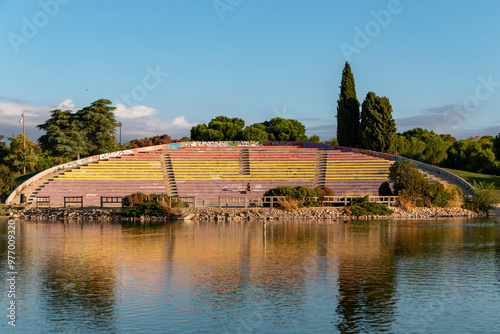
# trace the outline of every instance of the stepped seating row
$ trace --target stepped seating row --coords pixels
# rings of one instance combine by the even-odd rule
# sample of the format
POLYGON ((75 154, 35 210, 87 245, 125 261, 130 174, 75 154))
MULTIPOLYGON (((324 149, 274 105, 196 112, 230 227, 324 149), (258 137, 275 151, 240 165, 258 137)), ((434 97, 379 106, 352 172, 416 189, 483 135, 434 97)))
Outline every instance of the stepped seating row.
POLYGON ((281 186, 297 186, 302 185, 312 187, 315 173, 317 150, 306 150, 295 147, 249 147, 242 151, 240 156, 238 148, 212 149, 214 148, 204 148, 196 150, 189 150, 181 149, 170 155, 179 196, 195 196, 205 205, 217 205, 219 196, 261 196, 269 189, 281 186), (251 185, 251 193, 246 192, 247 184, 251 185))
POLYGON ((165 186, 163 181, 158 182, 146 181, 102 181, 88 181, 84 180, 76 181, 58 181, 54 180, 47 186, 38 191, 36 196, 50 196, 51 200, 51 205, 56 206, 62 206, 64 196, 83 196, 84 206, 100 206, 100 196, 106 196, 121 197, 129 195, 136 192, 151 193, 165 193, 165 186))
POLYGON ((322 159, 326 158, 326 165, 324 171, 324 184, 333 189, 336 195, 357 195, 366 194, 377 195, 380 184, 386 181, 390 162, 382 159, 357 153, 285 146, 249 147, 204 147, 198 146, 173 149, 162 148, 113 157, 73 169, 57 177, 39 190, 36 196, 51 196, 51 204, 62 205, 64 196, 84 196, 84 206, 100 205, 100 196, 125 196, 138 191, 145 193, 165 193, 165 176, 163 172, 161 158, 171 164, 178 196, 197 196, 197 203, 216 204, 219 196, 240 196, 246 194, 247 183, 252 187, 248 196, 259 196, 269 189, 281 186, 313 186, 317 172, 318 154, 322 159))
POLYGON ((155 156, 149 154, 145 160, 141 158, 133 159, 128 155, 124 155, 103 160, 78 167, 59 175, 38 190, 35 195, 36 197, 49 195, 51 206, 63 206, 65 196, 83 196, 83 201, 85 206, 100 206, 101 196, 122 197, 136 192, 151 193, 166 193, 160 157, 157 153, 155 156))

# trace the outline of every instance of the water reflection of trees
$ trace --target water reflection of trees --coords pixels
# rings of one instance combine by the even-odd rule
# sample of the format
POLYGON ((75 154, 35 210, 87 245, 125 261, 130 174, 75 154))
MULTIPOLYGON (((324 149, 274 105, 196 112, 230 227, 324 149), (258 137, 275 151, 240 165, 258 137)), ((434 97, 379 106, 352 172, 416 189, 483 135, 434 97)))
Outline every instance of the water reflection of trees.
POLYGON ((394 267, 394 256, 393 251, 394 237, 390 229, 379 228, 385 223, 377 222, 376 223, 350 224, 346 225, 344 231, 339 235, 339 239, 331 248, 338 258, 338 281, 339 297, 337 311, 338 316, 337 329, 341 332, 377 332, 384 329, 388 329, 390 325, 394 320, 394 296, 396 289, 396 271, 394 267))

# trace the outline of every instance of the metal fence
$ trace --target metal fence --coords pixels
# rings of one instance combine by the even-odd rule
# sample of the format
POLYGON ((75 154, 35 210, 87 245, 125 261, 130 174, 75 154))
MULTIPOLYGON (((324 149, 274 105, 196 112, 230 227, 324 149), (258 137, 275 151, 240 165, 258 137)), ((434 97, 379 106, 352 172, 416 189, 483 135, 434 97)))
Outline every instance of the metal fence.
MULTIPOLYGON (((246 208, 251 207, 272 207, 280 201, 285 199, 285 196, 220 196, 218 200, 218 208, 227 207, 242 207, 246 208)), ((346 206, 352 204, 353 202, 358 201, 365 196, 326 196, 321 199, 317 197, 309 198, 307 199, 316 202, 321 202, 321 206, 332 205, 339 205, 346 206)), ((388 206, 398 206, 398 196, 368 196, 368 201, 387 205, 388 206)))

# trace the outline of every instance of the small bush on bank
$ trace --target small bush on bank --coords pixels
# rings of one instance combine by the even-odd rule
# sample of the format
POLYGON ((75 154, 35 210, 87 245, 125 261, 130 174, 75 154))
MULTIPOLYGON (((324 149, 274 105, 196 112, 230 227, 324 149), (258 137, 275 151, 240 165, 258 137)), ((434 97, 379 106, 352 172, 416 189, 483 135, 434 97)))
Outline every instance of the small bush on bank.
POLYGON ((316 193, 318 198, 319 197, 322 201, 324 197, 329 196, 334 196, 334 192, 331 188, 327 187, 317 187, 313 189, 316 193))
POLYGON ((290 197, 288 197, 283 200, 279 200, 278 205, 285 211, 287 211, 292 212, 297 210, 298 208, 298 201, 290 197))
POLYGON ((496 189, 494 183, 485 183, 481 182, 477 183, 478 182, 473 181, 473 186, 475 189, 473 203, 467 203, 464 207, 473 211, 478 212, 488 212, 493 206, 495 204, 499 202, 499 199, 496 194, 496 189))
POLYGON ((359 216, 374 215, 392 215, 394 211, 390 209, 386 206, 382 204, 378 203, 370 202, 365 201, 354 205, 350 207, 351 216, 352 215, 359 217, 359 216))
POLYGON ((461 207, 463 203, 463 193, 461 189, 457 186, 439 182, 436 182, 430 186, 428 191, 428 195, 433 206, 443 207, 461 207))
POLYGON ((189 204, 177 198, 171 198, 170 203, 166 194, 144 194, 139 192, 126 196, 124 199, 124 203, 126 207, 122 212, 122 215, 129 217, 151 216, 158 217, 162 217, 170 215, 178 215, 182 214, 182 208, 189 207, 189 204))
POLYGON ((390 185, 389 182, 385 181, 387 182, 382 183, 378 190, 379 196, 392 196, 394 195, 390 185))
POLYGON ((122 211, 122 215, 128 217, 139 217, 143 216, 160 217, 164 217, 170 215, 170 211, 165 208, 161 203, 157 202, 146 202, 142 203, 139 203, 135 205, 127 207, 122 211))
MULTIPOLYGON (((306 186, 302 186, 292 187, 286 186, 288 187, 277 187, 269 190, 264 193, 264 196, 284 196, 288 199, 293 199, 298 207, 310 207, 317 206, 321 204, 321 200, 313 200, 312 198, 324 196, 329 196, 333 195, 333 191, 330 188, 324 187, 312 189, 312 188, 306 186), (319 195, 317 190, 321 191, 319 195)), ((282 201, 276 204, 283 208, 282 204, 289 205, 282 201)), ((265 206, 269 206, 269 204, 265 203, 265 206)))

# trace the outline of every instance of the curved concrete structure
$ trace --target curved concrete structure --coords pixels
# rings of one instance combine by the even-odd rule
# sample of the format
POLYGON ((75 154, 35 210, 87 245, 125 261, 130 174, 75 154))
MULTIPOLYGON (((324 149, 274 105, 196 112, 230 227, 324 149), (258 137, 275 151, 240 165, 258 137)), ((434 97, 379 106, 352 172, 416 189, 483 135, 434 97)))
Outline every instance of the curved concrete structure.
MULTIPOLYGON (((302 185, 311 187, 324 186, 332 188, 336 195, 378 195, 378 186, 387 180, 391 163, 402 158, 383 153, 336 146, 298 142, 188 142, 147 147, 110 153, 90 157, 51 168, 36 175, 19 186, 7 199, 6 204, 19 203, 20 194, 24 192, 30 205, 38 197, 50 198, 50 206, 63 206, 65 196, 82 196, 84 206, 99 206, 101 197, 122 197, 135 192, 150 193, 166 193, 171 196, 182 197, 197 197, 197 206, 217 204, 219 196, 250 196, 261 195, 269 189, 280 186, 295 186, 302 185)), ((474 189, 467 182, 441 169, 414 161, 420 169, 436 170, 443 175, 452 175, 465 192, 474 189)))

